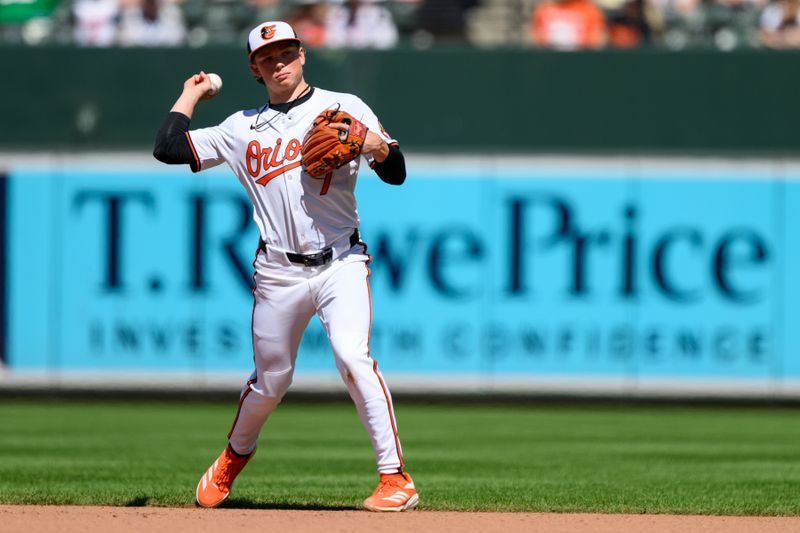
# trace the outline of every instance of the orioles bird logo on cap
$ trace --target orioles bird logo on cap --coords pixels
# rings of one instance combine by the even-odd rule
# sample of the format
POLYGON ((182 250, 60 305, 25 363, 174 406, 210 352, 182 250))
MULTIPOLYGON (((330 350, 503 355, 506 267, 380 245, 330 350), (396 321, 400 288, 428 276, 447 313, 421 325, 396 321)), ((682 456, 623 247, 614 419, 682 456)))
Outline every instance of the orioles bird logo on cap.
POLYGON ((266 26, 262 27, 261 32, 261 36, 264 40, 268 40, 272 38, 275 34, 275 30, 276 26, 274 25, 268 25, 270 26, 266 26))

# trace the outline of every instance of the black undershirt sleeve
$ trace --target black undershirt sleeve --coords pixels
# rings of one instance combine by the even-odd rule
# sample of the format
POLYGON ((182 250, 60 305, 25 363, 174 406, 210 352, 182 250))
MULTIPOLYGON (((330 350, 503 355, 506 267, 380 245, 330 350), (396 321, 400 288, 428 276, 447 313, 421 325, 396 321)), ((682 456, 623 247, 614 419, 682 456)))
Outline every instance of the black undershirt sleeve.
POLYGON ((190 120, 186 115, 178 112, 170 112, 165 119, 157 133, 153 153, 155 159, 168 164, 190 164, 193 171, 197 171, 198 163, 186 134, 189 130, 190 120))
POLYGON ((404 155, 396 145, 389 145, 389 154, 382 163, 374 162, 372 167, 381 180, 389 184, 396 185, 400 185, 405 182, 406 174, 404 155))

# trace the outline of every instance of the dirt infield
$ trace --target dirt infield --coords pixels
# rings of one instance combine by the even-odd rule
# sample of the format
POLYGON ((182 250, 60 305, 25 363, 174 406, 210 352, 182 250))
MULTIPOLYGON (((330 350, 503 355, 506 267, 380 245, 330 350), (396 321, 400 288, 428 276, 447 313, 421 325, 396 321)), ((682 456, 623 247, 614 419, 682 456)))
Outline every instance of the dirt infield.
POLYGON ((357 533, 387 530, 394 532, 488 532, 605 533, 636 532, 659 533, 675 532, 734 533, 794 533, 800 530, 800 517, 722 517, 700 516, 571 514, 509 513, 468 513, 415 511, 399 514, 380 514, 361 511, 316 511, 224 509, 208 510, 185 508, 42 506, 5 506, 0 506, 0 529, 5 533, 140 533, 144 531, 178 533, 214 533, 266 528, 270 531, 283 532, 357 533))

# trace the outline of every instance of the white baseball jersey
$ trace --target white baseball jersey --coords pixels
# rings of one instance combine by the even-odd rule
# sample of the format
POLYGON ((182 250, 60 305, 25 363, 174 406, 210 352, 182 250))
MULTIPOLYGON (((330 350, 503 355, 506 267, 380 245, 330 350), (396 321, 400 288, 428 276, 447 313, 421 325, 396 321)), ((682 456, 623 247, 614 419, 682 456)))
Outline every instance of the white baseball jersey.
POLYGON ((339 107, 360 121, 390 144, 396 142, 384 131, 372 110, 358 96, 314 88, 309 99, 292 107, 285 113, 265 107, 236 112, 217 126, 189 131, 187 135, 195 155, 197 170, 207 169, 226 161, 241 182, 254 206, 254 218, 264 242, 270 247, 302 254, 316 252, 349 235, 359 224, 354 190, 360 163, 360 157, 323 178, 313 178, 301 168, 302 141, 317 115, 327 109, 339 107))

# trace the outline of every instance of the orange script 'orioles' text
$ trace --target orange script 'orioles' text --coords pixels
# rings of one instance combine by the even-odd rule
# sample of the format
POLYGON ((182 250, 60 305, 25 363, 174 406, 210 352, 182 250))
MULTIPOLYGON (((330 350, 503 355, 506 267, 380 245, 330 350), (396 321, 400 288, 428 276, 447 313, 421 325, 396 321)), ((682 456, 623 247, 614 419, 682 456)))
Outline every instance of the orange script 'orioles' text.
POLYGON ((262 185, 286 171, 301 165, 301 161, 297 158, 301 155, 302 145, 298 139, 292 139, 286 144, 285 149, 281 151, 283 140, 278 138, 274 147, 262 148, 259 142, 254 140, 247 145, 246 162, 247 169, 252 178, 257 178, 261 173, 270 169, 275 169, 268 172, 257 180, 258 184, 262 185))

